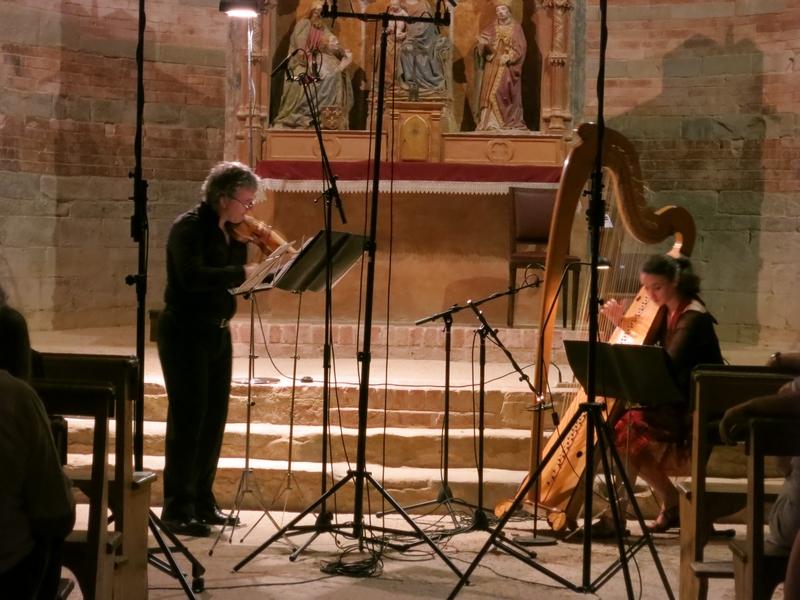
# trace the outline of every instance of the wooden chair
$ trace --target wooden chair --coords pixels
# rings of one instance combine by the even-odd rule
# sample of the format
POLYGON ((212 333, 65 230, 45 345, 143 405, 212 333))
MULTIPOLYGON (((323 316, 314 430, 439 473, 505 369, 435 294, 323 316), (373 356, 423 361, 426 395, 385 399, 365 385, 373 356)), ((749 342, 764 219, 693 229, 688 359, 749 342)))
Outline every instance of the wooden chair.
MULTIPOLYGON (((546 261, 548 244, 556 197, 557 189, 511 188, 510 223, 509 276, 509 288, 515 288, 517 270, 530 267, 540 270, 546 261), (531 245, 541 249, 530 249, 531 245), (526 249, 519 248, 526 245, 526 249)), ((572 271, 573 287, 571 300, 572 316, 572 328, 575 328, 580 276, 579 256, 567 255, 565 265, 572 271)), ((564 306, 563 313, 563 327, 567 328, 567 316, 566 299, 569 295, 569 276, 564 279, 563 290, 564 306)), ((508 297, 508 327, 513 327, 515 295, 511 293, 508 297)))
MULTIPOLYGON (((713 523, 724 516, 731 515, 745 507, 747 486, 734 480, 710 482, 707 476, 708 459, 714 446, 721 445, 718 430, 719 421, 727 409, 756 397, 774 394, 783 384, 792 379, 792 375, 766 367, 714 365, 704 365, 697 368, 692 375, 691 401, 693 409, 693 426, 691 480, 678 486, 680 491, 681 542, 680 565, 680 599, 706 599, 709 579, 733 577, 732 563, 704 563, 704 549, 713 531, 713 523)), ((776 494, 779 489, 772 487, 769 492, 776 494)))
MULTIPOLYGON (((110 482, 110 497, 109 502, 115 530, 122 534, 122 546, 117 558, 117 566, 114 579, 114 600, 133 600, 146 599, 148 592, 148 560, 147 555, 150 500, 150 487, 156 476, 151 472, 134 472, 133 451, 133 425, 135 401, 138 397, 139 375, 139 363, 136 356, 127 356, 58 353, 41 353, 46 380, 55 379, 60 381, 83 382, 110 384, 116 390, 116 401, 112 415, 115 419, 115 461, 114 472, 110 482)), ((83 485, 78 474, 74 481, 77 486, 83 485)))
POLYGON ((778 584, 785 580, 789 551, 765 540, 764 526, 765 522, 765 458, 773 456, 800 456, 800 419, 752 419, 750 425, 746 448, 748 471, 747 504, 746 514, 747 532, 745 540, 734 540, 730 543, 733 559, 733 569, 735 581, 736 600, 769 600, 778 584))
POLYGON ((109 530, 108 503, 108 420, 114 406, 115 398, 114 388, 108 385, 83 385, 71 383, 38 382, 33 385, 49 414, 65 416, 88 417, 93 419, 94 430, 93 434, 91 476, 88 484, 89 506, 89 515, 86 529, 76 529, 67 537, 63 552, 63 564, 75 574, 84 598, 88 600, 111 598, 112 593, 115 556, 121 542, 121 534, 109 530))

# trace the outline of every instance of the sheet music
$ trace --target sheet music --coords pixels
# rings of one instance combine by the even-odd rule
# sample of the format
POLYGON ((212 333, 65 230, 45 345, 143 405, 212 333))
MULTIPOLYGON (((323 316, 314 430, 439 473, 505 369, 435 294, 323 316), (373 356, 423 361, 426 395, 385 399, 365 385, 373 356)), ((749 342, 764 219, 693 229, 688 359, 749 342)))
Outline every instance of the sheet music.
POLYGON ((240 294, 250 292, 260 284, 273 269, 277 267, 287 250, 291 247, 294 242, 286 242, 275 250, 265 259, 261 262, 250 277, 237 288, 233 288, 229 290, 231 294, 240 294))

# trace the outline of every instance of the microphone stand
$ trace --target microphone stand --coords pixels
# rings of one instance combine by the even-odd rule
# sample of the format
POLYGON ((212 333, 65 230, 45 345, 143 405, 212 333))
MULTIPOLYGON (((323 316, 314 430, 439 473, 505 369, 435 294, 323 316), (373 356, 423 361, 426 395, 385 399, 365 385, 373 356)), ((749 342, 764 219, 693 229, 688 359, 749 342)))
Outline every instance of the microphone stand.
POLYGON ((605 53, 607 44, 607 0, 600 0, 600 51, 598 81, 598 137, 595 167, 591 177, 592 186, 588 212, 591 270, 589 300, 589 333, 587 379, 587 401, 581 405, 526 484, 519 490, 511 506, 450 595, 449 599, 455 598, 490 547, 496 545, 572 590, 584 593, 594 593, 622 568, 628 600, 635 599, 628 563, 639 549, 647 544, 669 600, 675 598, 635 497, 632 485, 625 473, 624 466, 614 444, 613 436, 602 414, 603 405, 596 400, 598 318, 599 314, 598 273, 601 230, 605 219, 605 203, 602 197, 602 158, 604 126, 603 114, 604 98, 605 53), (586 428, 584 490, 584 519, 582 584, 576 585, 539 564, 503 547, 497 538, 534 484, 538 482, 545 465, 550 461, 581 420, 585 420, 586 428), (592 508, 595 459, 595 432, 597 439, 605 481, 609 491, 609 502, 614 522, 619 558, 593 582, 591 578, 592 508), (626 549, 623 534, 622 519, 616 497, 616 487, 613 482, 610 461, 615 466, 643 534, 638 541, 626 549))
POLYGON ((420 539, 424 540, 455 574, 461 576, 460 570, 441 549, 411 518, 367 470, 366 459, 367 422, 368 415, 371 354, 371 341, 375 275, 375 265, 382 137, 382 125, 384 110, 387 44, 389 22, 402 21, 409 24, 426 23, 450 25, 450 15, 446 10, 443 16, 437 3, 436 15, 429 17, 412 17, 393 15, 386 12, 379 14, 363 14, 338 11, 336 0, 329 6, 326 0, 321 13, 322 18, 354 18, 363 21, 380 22, 381 28, 376 123, 369 229, 369 237, 365 247, 368 255, 365 289, 363 347, 358 356, 361 363, 358 408, 358 433, 356 469, 350 471, 295 518, 247 557, 235 565, 233 570, 237 572, 268 546, 285 535, 288 530, 321 532, 320 524, 310 528, 296 525, 305 517, 348 483, 354 483, 353 523, 348 524, 326 525, 324 531, 341 532, 349 528, 348 535, 358 540, 362 549, 367 544, 385 547, 385 540, 365 536, 365 530, 401 535, 409 535, 407 531, 364 524, 364 499, 365 483, 371 485, 402 517, 420 539))
MULTIPOLYGON (((137 49, 136 54, 137 76, 136 125, 134 143, 134 171, 128 175, 133 179, 133 190, 134 214, 131 219, 131 237, 138 245, 138 273, 125 276, 126 285, 134 286, 137 299, 136 326, 136 353, 138 360, 138 393, 134 408, 134 421, 133 448, 135 471, 143 471, 144 435, 145 333, 149 232, 149 224, 147 216, 147 181, 143 179, 142 166, 143 119, 145 99, 144 80, 144 34, 146 26, 145 0, 139 0, 137 49)), ((196 599, 194 592, 202 592, 204 588, 204 567, 150 509, 148 520, 149 529, 156 541, 159 551, 148 549, 148 563, 177 580, 188 599, 196 599), (192 583, 190 587, 171 550, 178 550, 191 563, 192 583), (156 553, 164 554, 165 560, 156 557, 156 553), (171 548, 164 540, 164 535, 172 544, 171 548)))
POLYGON ((323 397, 322 406, 321 471, 319 512, 316 518, 316 523, 312 536, 289 556, 292 562, 322 533, 330 530, 334 515, 326 509, 329 436, 330 382, 332 347, 332 288, 333 284, 332 245, 332 215, 331 204, 335 205, 343 225, 347 222, 337 184, 338 177, 333 172, 325 147, 316 103, 310 88, 320 80, 315 71, 315 57, 312 52, 312 73, 304 72, 292 77, 289 67, 289 62, 285 60, 286 81, 301 84, 320 151, 324 185, 330 186, 314 202, 324 198, 323 208, 325 228, 326 268, 324 330, 323 363, 323 397))
MULTIPOLYGON (((502 292, 494 294, 484 299, 461 306, 454 304, 451 308, 416 321, 414 325, 420 325, 442 319, 444 324, 445 340, 445 378, 444 395, 442 459, 442 478, 440 490, 436 499, 425 501, 405 507, 405 511, 436 505, 445 505, 454 525, 457 526, 457 520, 452 504, 458 504, 471 508, 477 513, 483 511, 482 500, 482 466, 479 470, 479 497, 478 504, 474 505, 453 496, 449 484, 449 430, 450 396, 451 338, 451 328, 453 320, 453 315, 465 309, 479 306, 484 303, 497 298, 509 295, 513 295, 524 289, 539 287, 541 282, 537 277, 536 281, 502 292)), ((531 385, 527 375, 518 366, 505 348, 503 347, 510 359, 521 376, 521 380, 525 380, 531 385)), ((448 533, 453 534, 469 531, 471 527, 466 529, 456 529, 448 533)), ((395 510, 375 513, 378 517, 395 512, 395 510)), ((438 535, 448 535, 447 531, 438 535)))

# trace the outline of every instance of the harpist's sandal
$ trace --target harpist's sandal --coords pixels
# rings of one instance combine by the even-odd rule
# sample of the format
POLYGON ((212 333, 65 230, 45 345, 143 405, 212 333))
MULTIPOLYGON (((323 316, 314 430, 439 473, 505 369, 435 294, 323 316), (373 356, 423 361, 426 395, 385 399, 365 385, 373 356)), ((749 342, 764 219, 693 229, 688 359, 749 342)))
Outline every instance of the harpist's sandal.
POLYGON ((672 528, 680 528, 680 520, 679 507, 675 506, 668 509, 662 510, 654 522, 652 522, 647 525, 647 529, 649 533, 663 533, 672 528))

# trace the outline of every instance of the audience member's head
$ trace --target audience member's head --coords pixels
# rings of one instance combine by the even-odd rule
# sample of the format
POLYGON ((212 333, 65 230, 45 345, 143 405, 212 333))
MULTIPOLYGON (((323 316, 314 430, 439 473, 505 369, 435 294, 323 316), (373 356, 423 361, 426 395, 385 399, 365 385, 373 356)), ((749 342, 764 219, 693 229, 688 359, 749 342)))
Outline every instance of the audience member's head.
POLYGON ((26 381, 31 380, 32 370, 32 354, 27 324, 22 314, 7 305, 7 294, 0 285, 0 369, 8 371, 13 376, 26 381))

